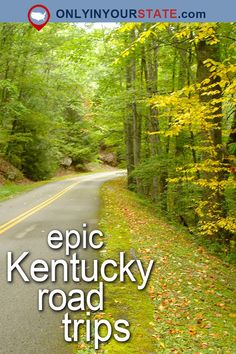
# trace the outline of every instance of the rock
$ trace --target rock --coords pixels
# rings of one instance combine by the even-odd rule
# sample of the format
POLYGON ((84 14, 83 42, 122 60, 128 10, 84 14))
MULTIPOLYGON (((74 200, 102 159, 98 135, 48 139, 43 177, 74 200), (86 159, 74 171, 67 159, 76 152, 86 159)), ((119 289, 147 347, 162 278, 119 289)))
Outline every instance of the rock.
POLYGON ((2 157, 0 157, 0 183, 2 184, 6 182, 6 181, 17 182, 22 182, 26 180, 23 175, 21 171, 20 171, 12 165, 12 164, 2 157))
POLYGON ((17 173, 13 172, 10 172, 6 174, 6 179, 8 179, 10 181, 15 181, 16 180, 18 176, 17 177, 17 173))
POLYGON ((68 168, 69 167, 70 167, 72 163, 72 159, 69 157, 64 157, 61 161, 61 165, 68 168))
POLYGON ((100 160, 105 164, 109 165, 113 167, 116 167, 118 163, 117 161, 117 157, 115 153, 110 152, 106 152, 105 151, 101 152, 100 156, 100 160))

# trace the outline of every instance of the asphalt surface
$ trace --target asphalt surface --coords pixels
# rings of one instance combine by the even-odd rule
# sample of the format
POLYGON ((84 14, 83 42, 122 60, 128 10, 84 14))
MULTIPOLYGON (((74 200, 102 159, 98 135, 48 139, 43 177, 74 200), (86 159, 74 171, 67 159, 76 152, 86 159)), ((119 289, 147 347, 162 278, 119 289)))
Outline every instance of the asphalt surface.
MULTIPOLYGON (((90 230, 96 227, 100 202, 99 197, 99 188, 103 182, 117 177, 125 173, 122 171, 109 172, 92 174, 51 183, 45 185, 6 201, 0 203, 0 309, 1 313, 0 326, 0 354, 69 354, 74 349, 64 341, 61 321, 67 310, 59 312, 54 312, 47 306, 43 312, 37 312, 38 288, 60 288, 66 291, 76 288, 86 289, 87 284, 76 285, 72 283, 63 284, 60 277, 56 283, 46 282, 42 284, 33 282, 26 283, 16 274, 12 283, 8 283, 6 278, 7 264, 6 258, 7 252, 12 251, 15 259, 25 251, 30 251, 30 257, 23 263, 27 273, 32 260, 43 259, 49 262, 53 259, 65 258, 63 250, 52 250, 47 243, 48 232, 54 229, 62 231, 74 229, 82 231, 82 223, 88 223, 90 230)), ((79 254, 81 259, 91 260, 97 257, 97 251, 90 249, 84 250, 80 249, 79 254)))

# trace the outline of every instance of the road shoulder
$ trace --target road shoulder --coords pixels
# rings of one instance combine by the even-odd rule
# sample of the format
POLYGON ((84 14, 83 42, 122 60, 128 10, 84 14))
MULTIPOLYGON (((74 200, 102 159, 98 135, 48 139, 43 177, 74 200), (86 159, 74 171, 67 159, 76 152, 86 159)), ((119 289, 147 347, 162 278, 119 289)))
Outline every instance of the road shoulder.
POLYGON ((156 262, 148 288, 148 296, 146 291, 136 293, 129 283, 123 284, 112 284, 108 287, 106 301, 107 305, 106 315, 115 318, 125 313, 130 320, 133 333, 131 340, 125 345, 112 342, 105 346, 108 353, 136 353, 138 347, 140 353, 180 353, 184 352, 195 353, 199 352, 232 353, 235 349, 235 320, 234 295, 235 269, 231 266, 224 264, 220 259, 208 254, 204 248, 196 245, 186 232, 171 225, 162 217, 158 215, 135 194, 126 190, 124 178, 104 184, 101 191, 103 202, 100 227, 106 234, 106 252, 102 257, 115 258, 120 250, 135 252, 139 258, 146 262, 152 259, 156 262), (156 347, 152 351, 154 339, 156 347))

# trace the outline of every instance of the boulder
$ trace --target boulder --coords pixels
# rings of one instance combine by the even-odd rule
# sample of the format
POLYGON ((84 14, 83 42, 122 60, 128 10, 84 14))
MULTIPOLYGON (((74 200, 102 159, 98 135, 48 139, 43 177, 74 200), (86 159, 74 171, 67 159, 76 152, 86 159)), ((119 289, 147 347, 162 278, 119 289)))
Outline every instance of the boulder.
POLYGON ((109 152, 105 152, 103 151, 100 155, 100 160, 105 164, 109 165, 113 167, 116 167, 118 163, 117 161, 117 157, 115 153, 109 152))
POLYGON ((67 168, 71 166, 72 162, 72 158, 68 157, 64 157, 61 161, 61 163, 60 163, 62 166, 67 168))

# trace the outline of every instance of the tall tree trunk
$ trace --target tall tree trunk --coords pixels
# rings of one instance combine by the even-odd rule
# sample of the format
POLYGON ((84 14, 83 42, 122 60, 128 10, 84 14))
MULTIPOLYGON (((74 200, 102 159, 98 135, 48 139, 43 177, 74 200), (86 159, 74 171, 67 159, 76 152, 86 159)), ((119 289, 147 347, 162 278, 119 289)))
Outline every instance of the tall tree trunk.
MULTIPOLYGON (((133 160, 134 168, 139 165, 140 161, 141 151, 141 128, 142 124, 141 119, 141 115, 138 114, 137 109, 137 105, 136 98, 137 94, 136 79, 136 57, 134 52, 131 59, 131 66, 130 64, 131 73, 132 101, 132 105, 133 129, 133 160)), ((138 193, 139 192, 141 192, 141 184, 139 178, 135 178, 136 185, 138 193)), ((136 31, 132 30, 131 37, 132 42, 136 41, 135 40, 135 32, 136 31)))
MULTIPOLYGON (((146 85, 148 93, 148 97, 153 97, 157 92, 158 65, 158 48, 157 43, 154 43, 154 48, 152 48, 152 42, 151 45, 147 45, 146 50, 144 64, 145 68, 144 72, 145 72, 146 85)), ((149 115, 148 120, 149 124, 148 125, 148 131, 151 133, 158 133, 159 129, 158 112, 157 108, 153 107, 150 107, 149 115)), ((150 153, 151 157, 157 157, 160 153, 161 149, 160 148, 160 139, 158 134, 149 134, 150 153)), ((154 173, 152 180, 152 185, 151 196, 154 201, 158 199, 158 195, 160 192, 160 186, 158 182, 158 178, 160 181, 160 176, 154 173)))
MULTIPOLYGON (((214 116, 210 117, 209 122, 213 124, 213 126, 209 132, 203 131, 203 141, 205 141, 205 147, 213 147, 215 152, 215 156, 211 156, 206 150, 202 160, 208 160, 209 158, 213 161, 219 162, 220 165, 223 161, 222 146, 222 105, 220 101, 219 103, 215 104, 216 111, 214 112, 214 116)), ((219 217, 224 217, 226 212, 225 207, 225 199, 223 193, 218 189, 213 192, 207 185, 204 189, 203 198, 206 201, 205 220, 210 223, 214 223, 219 217), (212 213, 209 213, 210 209, 212 213)), ((210 45, 206 40, 200 40, 197 45, 197 81, 200 82, 209 77, 210 72, 204 63, 207 59, 211 59, 217 62, 220 60, 220 49, 218 44, 214 45, 210 45)), ((202 95, 203 91, 200 91, 200 100, 205 104, 207 104, 215 99, 220 99, 222 96, 222 92, 220 84, 220 77, 216 76, 211 78, 210 85, 214 84, 213 92, 206 95, 202 95)), ((217 171, 205 173, 202 176, 210 183, 211 180, 216 179, 219 183, 224 177, 222 171, 217 171)), ((218 231, 215 236, 222 236, 218 231)), ((210 87, 209 91, 213 89, 210 87)))
MULTIPOLYGON (((128 188, 133 190, 134 186, 134 179, 132 175, 132 173, 134 169, 134 165, 133 136, 134 135, 133 128, 133 118, 132 113, 133 105, 128 102, 127 105, 125 124, 125 133, 126 151, 128 182, 128 188)), ((132 82, 130 66, 128 65, 127 64, 126 71, 126 89, 129 96, 131 94, 130 93, 132 82)))

